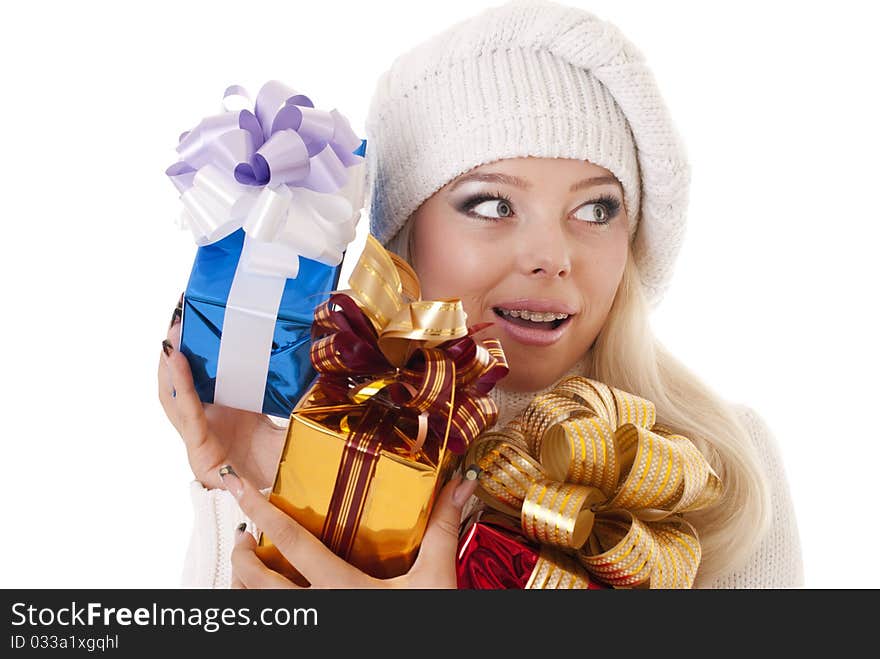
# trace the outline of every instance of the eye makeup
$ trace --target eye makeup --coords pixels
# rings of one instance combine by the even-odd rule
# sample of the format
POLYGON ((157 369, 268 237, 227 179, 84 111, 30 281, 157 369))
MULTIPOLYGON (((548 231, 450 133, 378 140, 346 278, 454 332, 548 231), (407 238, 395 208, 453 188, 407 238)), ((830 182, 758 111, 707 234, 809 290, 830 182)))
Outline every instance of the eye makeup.
POLYGON ((588 223, 604 225, 610 223, 617 215, 621 207, 621 202, 615 196, 605 193, 595 199, 585 203, 579 209, 590 205, 599 204, 605 208, 606 214, 604 220, 588 220, 588 223))
POLYGON ((490 192, 488 193, 481 193, 473 195, 467 198, 456 207, 458 211, 473 218, 490 221, 496 221, 505 218, 503 217, 494 218, 472 212, 474 208, 484 202, 496 200, 500 202, 505 202, 512 211, 513 204, 510 198, 502 193, 498 192, 490 192))
MULTIPOLYGON (((513 211, 513 203, 507 195, 497 191, 490 191, 473 195, 468 197, 456 205, 456 209, 461 213, 478 220, 490 222, 496 222, 512 216, 492 217, 473 212, 474 208, 487 201, 494 201, 503 202, 513 211)), ((605 225, 611 222, 618 214, 621 208, 621 203, 615 196, 608 193, 604 193, 583 204, 573 211, 575 213, 585 206, 600 204, 606 211, 604 220, 583 220, 586 224, 605 225)))

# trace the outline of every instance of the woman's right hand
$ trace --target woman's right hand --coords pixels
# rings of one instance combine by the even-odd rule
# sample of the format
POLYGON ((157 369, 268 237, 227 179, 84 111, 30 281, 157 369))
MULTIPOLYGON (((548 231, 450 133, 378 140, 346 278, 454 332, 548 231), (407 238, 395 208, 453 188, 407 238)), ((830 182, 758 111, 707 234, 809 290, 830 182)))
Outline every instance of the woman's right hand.
POLYGON ((166 415, 182 437, 193 474, 207 488, 222 488, 218 469, 227 464, 235 464, 240 474, 260 489, 272 486, 286 435, 286 428, 276 425, 267 415, 201 402, 195 389, 190 366, 185 356, 179 352, 181 311, 179 302, 160 353, 158 369, 158 388, 159 398, 166 415))

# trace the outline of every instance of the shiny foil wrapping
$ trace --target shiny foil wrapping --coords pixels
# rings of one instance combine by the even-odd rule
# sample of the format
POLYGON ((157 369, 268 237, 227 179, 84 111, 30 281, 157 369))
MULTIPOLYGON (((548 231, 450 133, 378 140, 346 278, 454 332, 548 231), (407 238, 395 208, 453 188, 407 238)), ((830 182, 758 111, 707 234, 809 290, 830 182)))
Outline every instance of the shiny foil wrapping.
MULTIPOLYGON (((416 432, 416 422, 410 427, 405 419, 398 419, 394 436, 385 438, 366 497, 348 561, 366 573, 378 578, 389 578, 406 573, 415 560, 436 495, 455 470, 461 457, 430 442, 415 456, 410 455, 408 443, 396 433, 416 432)), ((361 405, 326 404, 319 387, 313 384, 293 411, 270 501, 320 539, 330 509, 332 497, 347 437, 341 426, 350 415, 364 409, 361 405)), ((300 585, 308 584, 282 555, 265 534, 261 534, 257 553, 267 565, 300 585)))
MULTIPOLYGON (((277 315, 266 381, 262 413, 286 419, 298 400, 315 376, 315 372, 310 361, 310 332, 315 307, 328 298, 338 283, 341 266, 330 266, 301 257, 299 276, 286 282, 277 315)), ((184 298, 181 332, 180 351, 187 357, 192 371, 195 388, 202 402, 213 403, 226 303, 242 250, 245 236, 241 229, 218 242, 200 247, 197 251, 184 298)))
POLYGON ((538 543, 529 541, 518 528, 518 521, 495 512, 479 511, 464 524, 459 542, 456 566, 458 589, 521 589, 554 588, 606 589, 604 585, 594 581, 578 566, 563 557, 564 565, 555 564, 538 543))

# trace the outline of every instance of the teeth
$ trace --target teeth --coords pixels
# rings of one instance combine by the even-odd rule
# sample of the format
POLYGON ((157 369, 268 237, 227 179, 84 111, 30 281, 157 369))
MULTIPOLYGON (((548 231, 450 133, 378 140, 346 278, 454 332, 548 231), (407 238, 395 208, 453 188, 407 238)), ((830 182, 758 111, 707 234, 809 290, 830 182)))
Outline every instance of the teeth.
POLYGON ((545 312, 535 312, 527 310, 508 310, 499 308, 503 316, 510 316, 516 318, 521 318, 535 322, 549 322, 557 320, 561 320, 566 318, 570 315, 565 313, 545 312))

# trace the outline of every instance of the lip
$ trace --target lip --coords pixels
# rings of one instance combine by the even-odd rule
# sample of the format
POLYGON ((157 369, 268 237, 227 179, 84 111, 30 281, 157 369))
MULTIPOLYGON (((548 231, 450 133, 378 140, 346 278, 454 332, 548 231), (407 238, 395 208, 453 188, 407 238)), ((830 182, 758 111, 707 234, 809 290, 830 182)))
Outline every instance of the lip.
MULTIPOLYGON (((550 330, 534 329, 514 324, 493 310, 492 313, 497 323, 506 333, 511 338, 522 344, 542 347, 551 345, 560 340, 572 323, 573 314, 569 316, 558 328, 550 330)), ((529 310, 540 311, 554 311, 554 308, 542 309, 532 308, 529 310)), ((496 305, 506 307, 506 305, 496 305)))

